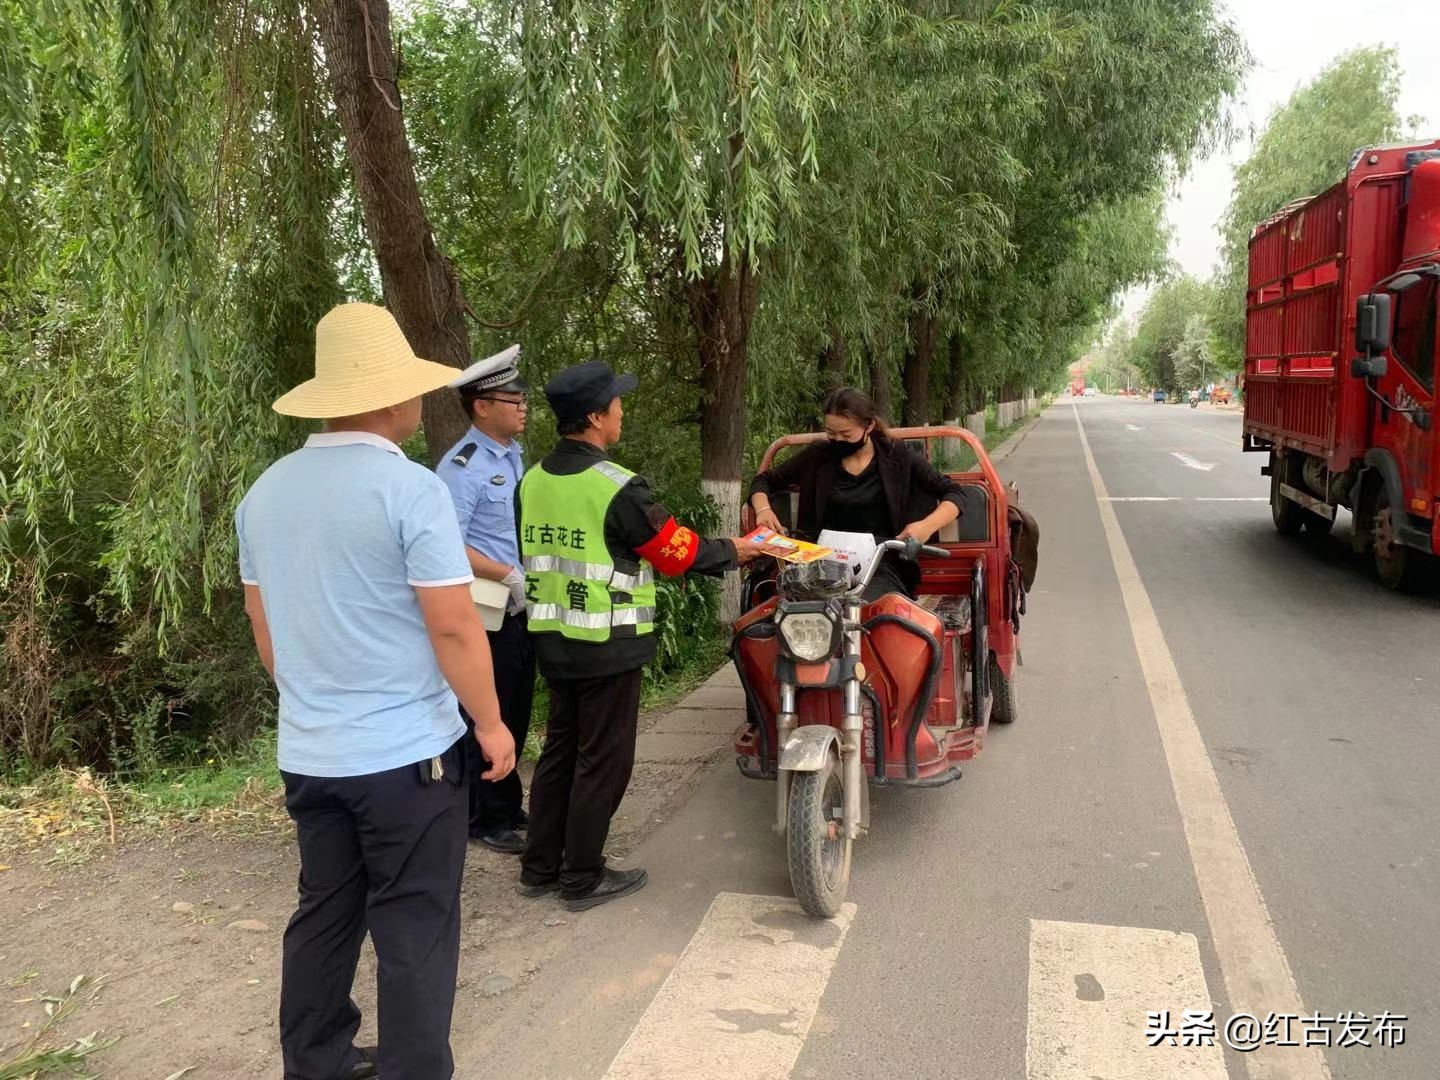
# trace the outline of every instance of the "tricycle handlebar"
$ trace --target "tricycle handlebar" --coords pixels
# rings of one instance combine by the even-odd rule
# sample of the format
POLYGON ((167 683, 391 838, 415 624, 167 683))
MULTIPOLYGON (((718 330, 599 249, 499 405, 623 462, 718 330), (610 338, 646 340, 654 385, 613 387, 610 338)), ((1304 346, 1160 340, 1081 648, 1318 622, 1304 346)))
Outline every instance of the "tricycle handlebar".
POLYGON ((875 553, 861 580, 850 592, 854 595, 861 595, 869 585, 885 553, 892 551, 898 553, 901 557, 914 561, 922 554, 938 558, 949 558, 951 553, 944 548, 920 543, 917 539, 910 538, 905 540, 888 540, 877 545, 875 553))

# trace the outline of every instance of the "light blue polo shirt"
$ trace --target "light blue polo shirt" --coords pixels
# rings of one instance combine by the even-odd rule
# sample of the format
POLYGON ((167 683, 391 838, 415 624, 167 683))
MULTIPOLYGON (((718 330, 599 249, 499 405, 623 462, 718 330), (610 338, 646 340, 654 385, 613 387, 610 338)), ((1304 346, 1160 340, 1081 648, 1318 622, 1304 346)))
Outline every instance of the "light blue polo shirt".
POLYGON ((273 645, 279 698, 279 767, 286 772, 325 777, 364 775, 407 765, 441 754, 465 732, 455 697, 440 671, 414 589, 467 583, 473 580, 447 488, 430 470, 405 458, 395 444, 369 433, 339 432, 313 435, 303 448, 272 464, 247 493, 236 512, 242 581, 259 588, 273 645))
POLYGON ((443 457, 435 471, 450 491, 456 517, 466 545, 494 560, 518 568, 521 564, 515 518, 515 497, 524 469, 520 445, 515 442, 505 446, 472 426, 466 433, 443 457), (456 460, 463 448, 472 444, 476 447, 463 464, 456 460))

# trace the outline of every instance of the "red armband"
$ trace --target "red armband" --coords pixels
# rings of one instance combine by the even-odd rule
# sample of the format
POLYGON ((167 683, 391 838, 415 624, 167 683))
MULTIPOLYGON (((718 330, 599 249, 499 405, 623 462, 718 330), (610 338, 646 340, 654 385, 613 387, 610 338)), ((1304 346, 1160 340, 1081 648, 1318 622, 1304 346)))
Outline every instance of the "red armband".
POLYGON ((673 577, 685 573, 694 563, 699 551, 699 539, 693 531, 678 524, 674 518, 670 517, 656 535, 645 544, 637 548, 636 552, 649 562, 663 575, 673 577))

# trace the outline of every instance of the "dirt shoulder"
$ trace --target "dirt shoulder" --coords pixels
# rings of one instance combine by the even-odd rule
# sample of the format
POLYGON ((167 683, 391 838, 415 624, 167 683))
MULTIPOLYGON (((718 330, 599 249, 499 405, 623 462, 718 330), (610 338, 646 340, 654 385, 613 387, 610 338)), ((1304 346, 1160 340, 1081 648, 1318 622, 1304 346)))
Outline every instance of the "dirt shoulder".
MULTIPOLYGON (((297 868, 291 831, 283 825, 242 835, 199 825, 106 849, 80 865, 57 864, 50 848, 5 857, 10 866, 0 872, 0 976, 8 991, 0 1002, 0 1066, 15 1057, 45 1020, 44 996, 60 996, 81 975, 102 981, 77 992, 74 1009, 46 1040, 55 1046, 95 1032, 119 1042, 90 1059, 90 1070, 114 1077, 165 1080, 182 1071, 191 1078, 280 1074, 277 1030, 281 934, 294 906, 297 868)), ((471 844, 463 889, 462 959, 454 1028, 495 1022, 497 1011, 526 1008, 525 987, 536 972, 565 958, 575 918, 556 904, 522 900, 515 892, 518 861, 471 844)), ((607 851, 618 861, 675 813, 695 788, 697 775, 718 756, 740 716, 730 674, 724 673, 673 708, 645 716, 635 775, 614 824, 607 851)), ((368 942, 353 993, 366 1018, 361 1041, 374 1041, 374 965, 368 942)))

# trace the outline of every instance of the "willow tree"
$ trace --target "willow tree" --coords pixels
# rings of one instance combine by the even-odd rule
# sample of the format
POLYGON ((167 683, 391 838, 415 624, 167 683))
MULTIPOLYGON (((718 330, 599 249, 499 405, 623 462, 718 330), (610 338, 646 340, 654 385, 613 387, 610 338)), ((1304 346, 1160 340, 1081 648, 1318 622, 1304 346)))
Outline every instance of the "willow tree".
POLYGON ((522 141, 518 172, 535 214, 558 225, 567 246, 585 242, 596 206, 609 211, 612 240, 639 274, 667 288, 686 311, 699 376, 701 484, 718 506, 727 529, 737 524, 745 428, 746 358, 767 261, 815 174, 817 116, 828 96, 833 73, 855 46, 860 4, 847 0, 710 0, 700 5, 673 0, 576 0, 562 5, 536 0, 519 0, 522 141))
MULTIPOLYGON (((986 160, 957 154, 948 160, 958 191, 987 192, 1009 222, 1004 239, 1011 256, 979 274, 942 267, 937 284, 954 278, 961 284, 939 293, 949 309, 937 313, 963 342, 946 350, 950 359, 965 363, 986 355, 993 365, 996 343, 1022 359, 999 376, 1013 394, 1025 388, 1017 379, 1060 369, 1073 358, 1074 344, 1090 336, 1109 296, 1154 271, 1159 217, 1132 200, 1158 205, 1158 192, 1186 169, 1190 161, 1228 137, 1226 104, 1249 60, 1242 41, 1212 0, 1184 0, 1160 6, 1145 0, 1054 0, 1033 6, 1054 41, 1047 51, 1029 43, 1025 107, 1010 110, 1004 143, 1022 177, 1019 183, 986 170, 986 160), (1090 280, 1071 272, 1078 256, 1089 265, 1090 280), (1063 344, 1070 355, 1045 355, 1063 344)), ((923 340, 913 339, 906 356, 929 365, 923 340)), ((905 381, 923 389, 929 382, 922 372, 905 381)), ((922 401, 915 414, 933 414, 933 407, 922 401)))
POLYGON ((1196 326, 1196 317, 1203 318, 1213 302, 1213 286, 1188 275, 1178 275, 1164 282, 1149 299, 1141 314, 1126 359, 1137 366, 1151 384, 1172 391, 1194 388, 1186 385, 1190 377, 1198 374, 1199 358, 1192 351, 1196 340, 1204 341, 1206 337, 1196 326))
MULTIPOLYGON (((413 155, 406 132, 396 50, 392 37, 389 0, 311 0, 325 49, 326 66, 358 198, 381 279, 385 302, 418 355, 462 368, 472 360, 465 313, 466 305, 455 268, 438 243, 421 203, 413 155)), ((424 402, 425 435, 432 464, 461 435, 467 424, 454 394, 443 390, 427 395, 424 402)))
POLYGON ((7 203, 0 221, 0 464, 0 625, 7 646, 0 657, 0 756, 126 761, 174 735, 166 700, 184 696, 198 722, 219 733, 238 731, 264 717, 263 678, 250 652, 229 648, 244 623, 236 599, 232 510, 248 482, 299 434, 269 410, 270 401, 311 367, 314 321, 341 295, 336 268, 352 257, 354 239, 337 219, 343 178, 334 165, 337 131, 328 113, 313 26, 296 0, 215 7, 199 0, 5 3, 0 3, 0 166, 7 203))

